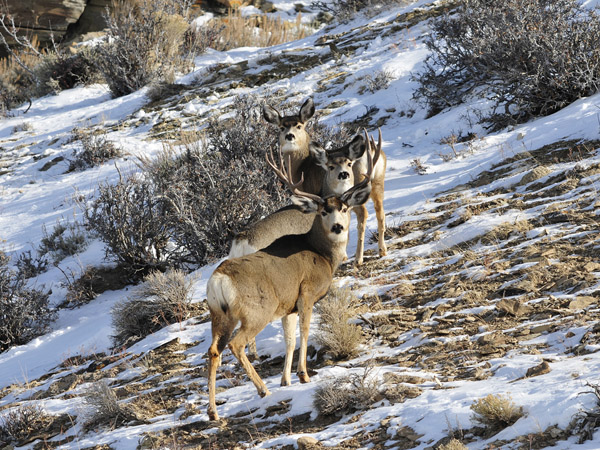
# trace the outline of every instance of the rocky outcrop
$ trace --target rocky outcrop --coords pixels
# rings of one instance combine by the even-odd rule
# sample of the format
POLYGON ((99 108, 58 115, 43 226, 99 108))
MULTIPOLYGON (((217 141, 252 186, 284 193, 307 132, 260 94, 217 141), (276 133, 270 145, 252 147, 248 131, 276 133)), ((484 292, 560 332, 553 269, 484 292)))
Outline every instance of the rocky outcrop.
POLYGON ((79 19, 86 7, 87 0, 22 0, 18 2, 10 2, 8 7, 10 15, 14 18, 15 24, 18 25, 23 32, 35 34, 42 43, 50 41, 51 33, 56 40, 60 40, 66 32, 69 25, 76 23, 79 19))

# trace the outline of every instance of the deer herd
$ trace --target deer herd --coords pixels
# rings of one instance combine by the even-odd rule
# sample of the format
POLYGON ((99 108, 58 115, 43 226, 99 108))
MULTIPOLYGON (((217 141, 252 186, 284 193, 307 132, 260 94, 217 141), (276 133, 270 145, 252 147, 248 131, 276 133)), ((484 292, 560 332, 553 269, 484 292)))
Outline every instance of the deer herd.
POLYGON ((382 150, 382 138, 380 130, 377 144, 365 131, 340 148, 327 151, 311 139, 305 127, 316 111, 312 99, 307 99, 296 115, 282 116, 277 110, 267 105, 262 110, 266 121, 279 127, 279 150, 276 158, 270 150, 267 154, 267 163, 292 194, 292 205, 281 209, 254 224, 234 238, 228 258, 220 264, 209 279, 207 287, 207 301, 211 316, 212 342, 208 351, 209 367, 209 398, 208 415, 211 420, 218 420, 215 395, 216 375, 224 349, 228 346, 255 386, 261 397, 271 394, 246 355, 245 348, 249 344, 249 353, 256 353, 255 336, 274 320, 281 317, 286 349, 281 385, 285 386, 291 383, 292 358, 296 342, 296 324, 300 321, 300 345, 297 368, 298 380, 303 383, 310 382, 306 365, 308 335, 313 305, 326 295, 338 266, 345 260, 351 209, 357 215, 358 241, 354 264, 362 265, 367 212, 365 204, 370 196, 373 201, 378 223, 378 244, 380 257, 386 255, 385 235, 385 218, 383 204, 386 157, 382 150))

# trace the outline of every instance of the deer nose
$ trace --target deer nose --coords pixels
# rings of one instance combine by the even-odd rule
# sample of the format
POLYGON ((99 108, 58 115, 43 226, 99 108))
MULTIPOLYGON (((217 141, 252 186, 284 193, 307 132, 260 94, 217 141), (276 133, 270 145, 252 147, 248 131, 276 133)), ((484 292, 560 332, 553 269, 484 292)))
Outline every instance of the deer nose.
POLYGON ((331 229, 331 231, 337 234, 340 234, 343 230, 343 226, 340 224, 334 224, 331 229))
POLYGON ((293 141, 295 138, 294 134, 290 133, 288 133, 285 137, 285 139, 289 141, 293 141))
POLYGON ((339 173, 338 178, 340 180, 344 180, 349 178, 350 176, 350 174, 349 173, 344 171, 344 172, 339 173))

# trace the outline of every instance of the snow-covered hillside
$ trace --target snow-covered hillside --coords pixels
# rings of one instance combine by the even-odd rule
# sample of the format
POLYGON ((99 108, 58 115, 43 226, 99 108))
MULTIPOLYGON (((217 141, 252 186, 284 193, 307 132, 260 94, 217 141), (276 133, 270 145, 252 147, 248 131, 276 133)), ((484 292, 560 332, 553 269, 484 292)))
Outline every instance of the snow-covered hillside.
MULTIPOLYGON (((197 59, 195 71, 180 78, 182 92, 159 103, 150 103, 146 89, 112 100, 105 86, 79 87, 34 101, 0 122, 0 243, 12 257, 38 247, 45 226, 50 230, 58 220, 81 221, 81 211, 73 198, 92 195, 100 182, 117 182, 121 173, 136 170, 135 157, 156 155, 163 147, 163 124, 175 121, 184 131, 198 128, 207 117, 225 115, 235 96, 251 93, 263 98, 283 93, 290 102, 312 97, 326 125, 360 121, 371 131, 381 128, 388 160, 385 196, 389 254, 378 259, 376 242, 369 242, 365 266, 354 268, 351 260, 340 268, 334 281, 362 296, 361 313, 355 320, 368 338, 358 357, 334 364, 318 351, 313 352, 308 366, 316 371, 309 384, 300 384, 294 374, 291 387, 279 387, 284 345, 280 322, 271 323, 256 339, 261 360, 254 363, 273 395, 261 399, 228 351, 218 374, 218 409, 225 421, 213 424, 207 417, 206 352, 212 338, 207 314, 167 327, 120 352, 111 350, 111 307, 130 294, 130 288, 105 292, 79 309, 61 309, 50 333, 0 354, 0 418, 23 405, 35 404, 57 419, 48 429, 33 433, 20 448, 102 449, 171 448, 297 448, 300 436, 312 436, 320 443, 313 448, 435 448, 454 436, 470 449, 513 448, 600 449, 600 436, 592 425, 589 439, 581 444, 573 420, 598 413, 598 399, 591 388, 599 383, 600 262, 598 185, 600 178, 600 94, 580 100, 553 115, 491 134, 475 122, 473 110, 486 104, 466 104, 430 117, 412 97, 416 84, 410 76, 421 68, 428 51, 423 43, 429 15, 444 5, 421 0, 340 25, 327 27, 304 39, 265 49, 242 48, 226 52, 209 51, 197 59), (313 405, 314 390, 336 377, 366 374, 380 387, 380 395, 369 407, 337 417, 319 416, 313 405), (127 153, 116 161, 83 171, 66 172, 77 143, 71 139, 72 128, 98 126, 127 153), (85 428, 88 404, 83 400, 91 385, 102 380, 113 388, 120 402, 146 413, 116 427, 85 428), (490 394, 509 396, 525 413, 517 422, 493 435, 479 430, 470 406, 490 394), (384 72, 390 79, 388 86, 373 90, 370 80, 384 72), (451 137, 471 135, 476 139, 450 145, 451 137)), ((66 294, 65 274, 79 274, 88 266, 108 265, 102 242, 95 240, 82 253, 69 257, 30 282, 51 290, 52 305, 62 304, 66 294)), ((194 272, 194 301, 205 301, 206 283, 215 265, 194 272)), ((291 16, 294 2, 280 1, 275 6, 291 16)), ((348 251, 352 256, 357 239, 354 218, 348 251)), ((371 202, 368 231, 378 229, 371 202)), ((311 337, 319 330, 313 318, 311 337)))

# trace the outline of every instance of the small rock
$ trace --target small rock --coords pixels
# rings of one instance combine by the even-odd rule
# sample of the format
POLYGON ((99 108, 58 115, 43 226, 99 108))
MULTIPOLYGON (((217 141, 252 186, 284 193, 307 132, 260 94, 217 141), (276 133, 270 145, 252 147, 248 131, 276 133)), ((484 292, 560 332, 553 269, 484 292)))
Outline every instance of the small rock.
POLYGON ((600 263, 592 262, 586 263, 583 267, 586 272, 591 272, 600 271, 600 263))
POLYGON ((538 166, 531 171, 524 175, 519 182, 518 185, 526 185, 551 173, 550 169, 544 166, 538 166))
POLYGON ((524 305, 517 299, 501 299, 496 305, 496 309, 507 313, 516 316, 520 316, 529 312, 531 308, 524 305))
POLYGON ((550 366, 549 366, 548 362, 544 361, 542 363, 534 367, 529 368, 526 373, 527 378, 528 377, 532 377, 542 375, 550 372, 551 370, 550 366))
POLYGON ((569 309, 572 310, 579 310, 584 309, 592 304, 596 303, 597 301, 598 300, 594 297, 588 296, 579 296, 574 300, 572 300, 569 304, 569 309))
POLYGON ((309 436, 301 436, 303 437, 298 438, 297 443, 298 449, 301 450, 307 450, 312 448, 318 445, 319 441, 313 437, 309 436))

